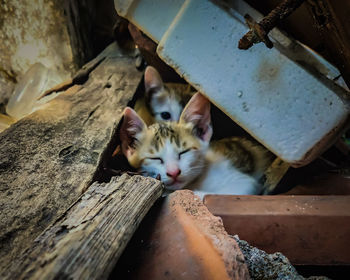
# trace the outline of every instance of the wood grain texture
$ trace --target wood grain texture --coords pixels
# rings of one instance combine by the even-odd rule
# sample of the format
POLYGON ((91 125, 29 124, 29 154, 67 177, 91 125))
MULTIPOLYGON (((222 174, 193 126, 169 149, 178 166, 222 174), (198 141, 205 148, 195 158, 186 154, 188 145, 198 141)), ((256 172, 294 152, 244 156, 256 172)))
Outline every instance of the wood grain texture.
POLYGON ((151 178, 123 174, 119 177, 113 177, 109 183, 94 183, 54 224, 49 227, 34 241, 33 245, 24 252, 21 257, 14 262, 11 267, 4 272, 2 279, 106 279, 141 221, 153 204, 161 195, 163 187, 161 182, 151 178))
POLYGON ((63 213, 93 182, 106 153, 107 148, 116 138, 117 126, 122 117, 124 109, 132 98, 143 74, 134 67, 134 56, 123 54, 115 44, 109 47, 94 60, 87 64, 83 69, 88 69, 96 64, 96 60, 101 61, 88 75, 84 83, 73 86, 32 114, 22 119, 0 134, 0 268, 0 272, 20 254, 43 230, 63 213))
POLYGON ((66 27, 68 31, 71 46, 75 61, 80 66, 90 60, 104 48, 105 46, 114 41, 114 29, 118 16, 115 10, 113 0, 105 0, 102 2, 98 0, 65 0, 61 1, 55 1, 64 11, 66 19, 66 27))
POLYGON ((271 164, 267 169, 265 172, 265 177, 266 179, 264 183, 264 186, 263 190, 264 194, 269 194, 273 193, 273 192, 288 170, 290 166, 287 162, 285 162, 279 158, 277 157, 271 164))
POLYGON ((322 38, 322 43, 342 75, 348 87, 350 87, 350 35, 349 28, 350 21, 349 17, 350 9, 350 5, 349 1, 335 0, 317 0, 315 1, 308 1, 308 9, 316 27, 322 38))

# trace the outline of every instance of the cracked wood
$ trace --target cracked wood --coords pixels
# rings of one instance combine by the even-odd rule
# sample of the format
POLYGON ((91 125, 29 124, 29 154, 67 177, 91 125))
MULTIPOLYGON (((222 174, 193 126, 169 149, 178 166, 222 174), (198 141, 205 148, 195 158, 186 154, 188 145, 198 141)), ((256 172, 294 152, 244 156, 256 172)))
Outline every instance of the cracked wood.
POLYGON ((156 200, 160 197, 163 189, 161 181, 140 176, 130 176, 125 174, 119 177, 113 177, 110 183, 94 183, 53 225, 46 229, 22 255, 19 259, 15 260, 12 265, 1 278, 7 279, 106 279, 112 270, 122 252, 143 218, 156 200))
POLYGON ((94 60, 87 64, 83 69, 91 69, 85 83, 73 86, 34 113, 22 119, 0 134, 0 273, 9 264, 18 257, 21 253, 41 232, 67 209, 84 191, 94 179, 103 161, 103 156, 111 143, 116 140, 116 130, 124 109, 132 98, 141 80, 142 74, 134 67, 134 56, 122 53, 116 45, 112 44, 94 60), (97 65, 96 61, 102 61, 97 65))

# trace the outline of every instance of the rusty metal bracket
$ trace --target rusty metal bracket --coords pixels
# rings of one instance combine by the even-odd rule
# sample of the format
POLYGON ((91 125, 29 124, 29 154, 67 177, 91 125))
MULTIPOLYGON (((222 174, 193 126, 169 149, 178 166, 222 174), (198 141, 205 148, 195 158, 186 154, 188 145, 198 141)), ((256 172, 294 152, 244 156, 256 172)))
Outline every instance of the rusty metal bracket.
POLYGON ((281 21, 287 17, 299 7, 305 0, 285 0, 279 5, 274 9, 265 17, 258 23, 248 14, 245 15, 245 19, 250 31, 245 34, 239 41, 238 48, 243 50, 249 49, 252 45, 257 43, 264 42, 268 48, 272 48, 273 44, 268 37, 268 33, 281 21))

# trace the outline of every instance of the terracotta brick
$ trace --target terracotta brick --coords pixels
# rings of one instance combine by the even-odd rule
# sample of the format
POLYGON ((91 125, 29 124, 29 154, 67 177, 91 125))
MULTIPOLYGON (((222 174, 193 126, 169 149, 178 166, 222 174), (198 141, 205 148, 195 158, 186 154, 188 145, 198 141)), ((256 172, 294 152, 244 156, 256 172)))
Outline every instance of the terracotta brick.
POLYGON ((221 219, 213 216, 203 204, 198 197, 193 195, 192 191, 185 190, 172 193, 159 205, 154 208, 142 224, 122 257, 119 261, 114 275, 130 279, 186 279, 190 280, 197 279, 205 280, 214 279, 222 280, 229 279, 250 279, 248 270, 244 261, 244 257, 234 238, 228 235, 223 226, 221 219))
POLYGON ((311 177, 309 180, 298 185, 284 194, 285 195, 350 195, 350 178, 342 175, 337 174, 323 173, 323 174, 311 177))
POLYGON ((241 239, 248 241, 251 245, 270 253, 278 251, 288 257, 292 264, 305 265, 350 265, 350 196, 233 196, 225 196, 209 195, 204 198, 204 203, 213 214, 222 217, 225 228, 229 234, 238 234, 241 239))

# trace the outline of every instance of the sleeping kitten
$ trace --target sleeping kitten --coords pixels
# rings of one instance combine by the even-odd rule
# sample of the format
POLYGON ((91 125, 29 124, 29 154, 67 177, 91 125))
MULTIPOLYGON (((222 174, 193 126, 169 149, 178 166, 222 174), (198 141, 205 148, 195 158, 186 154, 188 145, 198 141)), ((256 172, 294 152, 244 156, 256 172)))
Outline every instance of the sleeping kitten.
POLYGON ((148 66, 145 71, 145 95, 135 103, 135 110, 144 121, 148 125, 158 121, 178 121, 182 110, 194 93, 190 85, 175 83, 163 83, 160 75, 154 67, 148 66))
POLYGON ((253 145, 250 141, 237 138, 225 139, 215 142, 210 147, 209 143, 212 133, 210 110, 210 102, 198 92, 191 99, 182 112, 179 122, 164 122, 156 123, 148 127, 133 109, 127 107, 124 112, 124 118, 121 128, 120 134, 122 151, 128 160, 131 166, 156 178, 158 173, 167 190, 177 190, 185 187, 193 190, 201 197, 208 193, 225 194, 261 194, 262 188, 257 179, 267 166, 264 157, 266 152, 263 148, 253 145))

